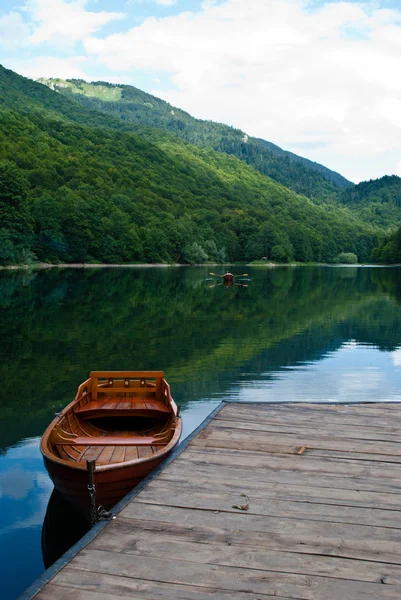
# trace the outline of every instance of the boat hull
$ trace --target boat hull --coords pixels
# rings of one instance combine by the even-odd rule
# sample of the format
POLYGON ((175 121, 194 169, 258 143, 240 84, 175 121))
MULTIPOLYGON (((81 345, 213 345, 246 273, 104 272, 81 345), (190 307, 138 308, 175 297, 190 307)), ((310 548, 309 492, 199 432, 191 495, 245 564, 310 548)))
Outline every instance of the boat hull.
POLYGON ((164 372, 92 372, 89 379, 80 385, 75 399, 54 419, 43 435, 40 446, 46 468, 55 487, 65 498, 82 512, 85 518, 93 520, 92 509, 92 500, 89 490, 89 465, 93 476, 96 508, 102 507, 108 511, 160 464, 179 442, 182 430, 182 423, 177 406, 171 396, 170 387, 164 379, 164 372))
MULTIPOLYGON (((108 511, 126 495, 159 465, 165 457, 156 457, 134 466, 124 465, 117 469, 102 471, 95 471, 94 478, 97 507, 102 506, 108 511)), ((90 497, 88 487, 89 480, 87 471, 75 469, 71 466, 55 463, 44 457, 44 464, 55 487, 64 497, 83 513, 86 518, 90 519, 90 497)))

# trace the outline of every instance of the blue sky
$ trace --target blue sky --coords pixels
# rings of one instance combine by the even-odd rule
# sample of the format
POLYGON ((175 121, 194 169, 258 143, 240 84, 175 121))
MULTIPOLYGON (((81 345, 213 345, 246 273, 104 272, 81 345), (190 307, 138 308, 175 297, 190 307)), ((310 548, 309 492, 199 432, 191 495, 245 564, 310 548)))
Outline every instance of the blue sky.
POLYGON ((389 174, 401 174, 401 83, 398 75, 401 70, 401 2, 393 0, 328 0, 65 0, 2 0, 0 7, 0 63, 28 77, 78 77, 88 80, 105 80, 130 84, 163 98, 197 117, 227 123, 328 166, 356 182, 389 174))

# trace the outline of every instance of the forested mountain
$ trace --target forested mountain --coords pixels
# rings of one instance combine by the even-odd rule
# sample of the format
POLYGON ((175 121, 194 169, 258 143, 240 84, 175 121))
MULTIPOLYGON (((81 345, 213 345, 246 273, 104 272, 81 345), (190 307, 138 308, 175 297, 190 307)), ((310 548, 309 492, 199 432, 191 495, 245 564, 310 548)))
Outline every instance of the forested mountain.
POLYGON ((372 259, 376 262, 390 264, 401 264, 401 225, 397 230, 386 237, 379 243, 378 247, 373 250, 372 255, 372 259))
POLYGON ((321 165, 286 151, 267 141, 249 136, 242 131, 226 125, 198 119, 160 99, 131 86, 110 84, 105 82, 88 83, 82 80, 42 79, 38 80, 88 108, 112 115, 128 123, 153 127, 167 131, 191 143, 233 155, 292 190, 312 198, 328 199, 336 197, 344 187, 353 185, 342 176, 321 165))
POLYGON ((373 222, 384 227, 393 226, 401 222, 401 178, 394 175, 363 182, 348 189, 344 190, 339 198, 342 203, 350 208, 357 213, 359 217, 369 222, 373 222))
POLYGON ((146 136, 131 132, 132 126, 106 114, 90 110, 40 84, 0 67, 0 262, 28 261, 30 257, 53 262, 193 262, 233 260, 238 261, 266 258, 284 262, 292 260, 332 262, 340 252, 352 252, 365 262, 382 236, 382 230, 361 221, 347 208, 330 203, 319 205, 275 182, 233 156, 192 145, 160 130, 148 127, 146 136))
POLYGON ((296 162, 300 163, 309 170, 314 171, 335 184, 341 189, 348 188, 352 188, 354 184, 338 173, 329 169, 321 164, 315 162, 285 150, 274 144, 265 140, 258 138, 251 138, 260 145, 269 150, 274 154, 281 157, 286 158, 292 162, 296 162))

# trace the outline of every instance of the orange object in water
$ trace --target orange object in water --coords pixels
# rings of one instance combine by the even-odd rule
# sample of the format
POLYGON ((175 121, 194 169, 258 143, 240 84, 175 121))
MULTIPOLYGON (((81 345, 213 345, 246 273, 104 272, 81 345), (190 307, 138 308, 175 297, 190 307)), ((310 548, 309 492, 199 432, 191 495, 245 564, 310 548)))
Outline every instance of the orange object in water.
POLYGON ((232 273, 228 272, 226 272, 223 276, 224 283, 225 282, 233 282, 235 277, 232 273))

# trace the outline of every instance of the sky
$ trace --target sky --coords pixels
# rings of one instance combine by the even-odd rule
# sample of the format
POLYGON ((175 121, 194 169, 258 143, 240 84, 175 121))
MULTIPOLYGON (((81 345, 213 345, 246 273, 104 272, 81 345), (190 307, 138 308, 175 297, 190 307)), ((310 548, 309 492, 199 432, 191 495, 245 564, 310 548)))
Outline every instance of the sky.
POLYGON ((228 124, 327 166, 355 182, 401 173, 401 0, 176 0, 0 0, 0 64, 27 77, 81 78, 89 81, 100 80, 133 85, 187 111, 196 117, 228 124))

